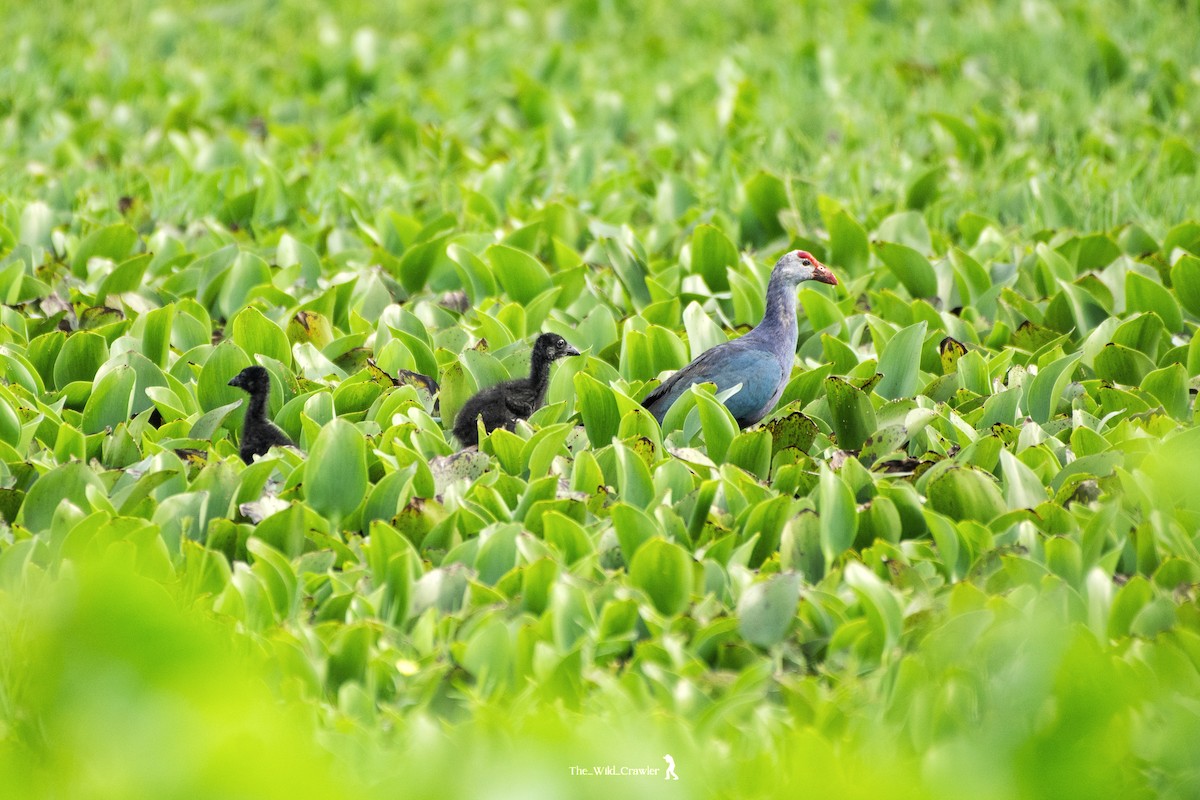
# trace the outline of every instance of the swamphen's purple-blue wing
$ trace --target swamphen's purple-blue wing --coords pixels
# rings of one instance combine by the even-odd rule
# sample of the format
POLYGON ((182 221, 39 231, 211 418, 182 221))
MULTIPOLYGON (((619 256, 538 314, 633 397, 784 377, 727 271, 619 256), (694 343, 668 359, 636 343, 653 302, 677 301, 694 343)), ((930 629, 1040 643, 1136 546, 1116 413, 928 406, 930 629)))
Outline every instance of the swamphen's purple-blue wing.
POLYGON ((785 382, 784 366, 776 355, 741 339, 709 349, 694 361, 671 376, 645 398, 642 403, 661 423, 668 409, 690 386, 700 383, 713 383, 718 393, 742 383, 740 390, 723 401, 741 428, 752 425, 766 415, 778 400, 785 382))

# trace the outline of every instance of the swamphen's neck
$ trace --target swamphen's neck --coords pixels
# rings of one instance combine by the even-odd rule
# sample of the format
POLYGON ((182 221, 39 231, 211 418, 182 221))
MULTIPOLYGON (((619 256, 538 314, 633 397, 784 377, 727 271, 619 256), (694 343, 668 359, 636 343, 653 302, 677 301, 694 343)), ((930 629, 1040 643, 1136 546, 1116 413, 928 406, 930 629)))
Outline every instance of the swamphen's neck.
POLYGON ((767 290, 764 316, 758 326, 747 334, 745 338, 753 337, 767 346, 783 359, 789 359, 794 356, 798 340, 796 284, 779 276, 778 272, 773 272, 767 290))

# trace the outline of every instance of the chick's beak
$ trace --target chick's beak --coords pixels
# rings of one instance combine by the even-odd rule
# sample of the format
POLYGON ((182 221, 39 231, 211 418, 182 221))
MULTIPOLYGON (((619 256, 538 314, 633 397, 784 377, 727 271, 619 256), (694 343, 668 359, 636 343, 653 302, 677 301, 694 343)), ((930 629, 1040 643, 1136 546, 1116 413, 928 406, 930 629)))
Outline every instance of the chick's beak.
POLYGON ((565 356, 577 356, 582 354, 576 348, 568 344, 567 344, 563 352, 565 356))
POLYGON ((237 376, 230 379, 227 384, 228 386, 240 388, 240 383, 237 376))
POLYGON ((828 268, 823 265, 818 264, 814 269, 813 280, 830 285, 838 285, 838 281, 836 277, 828 268))

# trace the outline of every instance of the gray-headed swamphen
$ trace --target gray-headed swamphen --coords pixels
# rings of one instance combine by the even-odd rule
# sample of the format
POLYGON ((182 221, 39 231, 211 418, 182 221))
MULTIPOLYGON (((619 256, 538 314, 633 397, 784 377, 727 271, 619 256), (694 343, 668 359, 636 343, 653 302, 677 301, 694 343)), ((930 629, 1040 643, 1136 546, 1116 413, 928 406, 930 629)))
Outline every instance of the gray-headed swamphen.
POLYGON ((542 333, 533 345, 530 376, 506 381, 480 391, 467 400, 455 418, 453 433, 465 447, 478 444, 477 419, 482 418, 485 430, 490 431, 502 427, 512 431, 518 420, 527 418, 543 404, 549 381, 550 364, 561 357, 580 355, 563 337, 552 333, 542 333))
POLYGON ((246 412, 240 446, 239 455, 245 463, 250 464, 255 456, 266 454, 272 446, 295 446, 294 442, 267 417, 267 403, 270 391, 270 377, 267 370, 260 366, 251 366, 244 369, 227 383, 241 389, 250 395, 249 405, 246 412))
POLYGON ((798 338, 796 287, 803 281, 812 280, 831 285, 839 283, 833 273, 807 251, 789 251, 777 261, 772 271, 767 289, 765 314, 760 324, 744 336, 712 348, 672 375, 643 399, 642 403, 661 424, 668 410, 694 383, 714 383, 718 394, 741 383, 741 389, 723 401, 739 425, 744 428, 759 421, 775 407, 789 378, 795 356, 798 338))

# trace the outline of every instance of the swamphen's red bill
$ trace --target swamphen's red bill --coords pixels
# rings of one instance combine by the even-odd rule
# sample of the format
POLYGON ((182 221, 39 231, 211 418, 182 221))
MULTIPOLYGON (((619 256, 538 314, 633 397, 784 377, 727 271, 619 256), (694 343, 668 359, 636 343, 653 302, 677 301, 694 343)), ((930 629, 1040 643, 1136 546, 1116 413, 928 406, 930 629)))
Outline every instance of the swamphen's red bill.
POLYGON ((813 280, 830 285, 838 285, 838 281, 836 277, 828 268, 823 265, 818 264, 814 269, 813 280))

